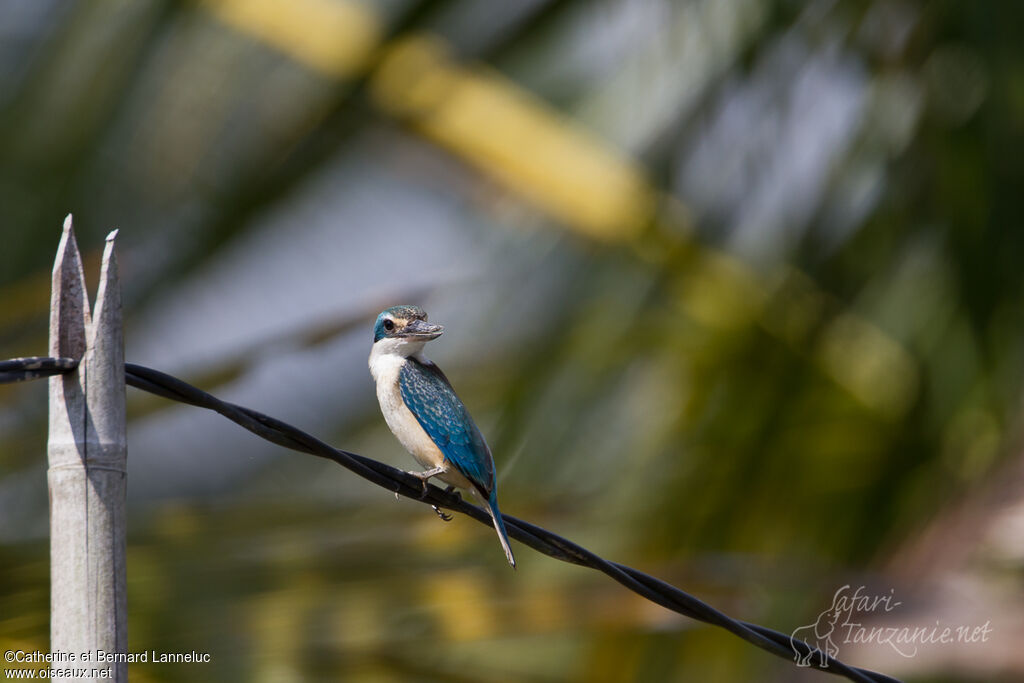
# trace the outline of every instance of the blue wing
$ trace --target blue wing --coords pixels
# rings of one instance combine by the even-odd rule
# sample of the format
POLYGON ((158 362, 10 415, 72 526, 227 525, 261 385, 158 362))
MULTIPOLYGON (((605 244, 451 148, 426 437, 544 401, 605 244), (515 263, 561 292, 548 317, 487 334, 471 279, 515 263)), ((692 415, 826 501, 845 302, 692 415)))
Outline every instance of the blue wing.
POLYGON ((450 463, 488 498, 494 488, 494 467, 491 454, 486 443, 465 407, 440 369, 430 361, 422 362, 409 357, 399 373, 399 383, 402 397, 421 425, 450 463))

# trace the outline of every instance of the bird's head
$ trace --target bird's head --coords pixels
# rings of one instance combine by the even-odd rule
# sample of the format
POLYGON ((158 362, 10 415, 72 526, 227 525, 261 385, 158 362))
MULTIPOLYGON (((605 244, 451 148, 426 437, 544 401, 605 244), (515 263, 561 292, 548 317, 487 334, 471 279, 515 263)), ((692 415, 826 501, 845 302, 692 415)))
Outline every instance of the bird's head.
POLYGON ((420 350, 424 343, 440 336, 443 332, 443 326, 427 323, 427 313, 417 305, 401 305, 386 309, 378 315, 374 329, 374 346, 387 347, 387 351, 410 355, 420 350))

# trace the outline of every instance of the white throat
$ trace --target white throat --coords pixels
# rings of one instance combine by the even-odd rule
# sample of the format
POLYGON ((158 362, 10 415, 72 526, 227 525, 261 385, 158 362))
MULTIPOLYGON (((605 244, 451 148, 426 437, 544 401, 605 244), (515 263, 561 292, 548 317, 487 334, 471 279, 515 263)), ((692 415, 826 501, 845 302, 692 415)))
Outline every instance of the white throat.
POLYGON ((404 363, 406 358, 413 357, 422 361, 426 360, 421 353, 426 342, 397 338, 383 338, 373 344, 369 358, 369 365, 371 373, 377 382, 399 369, 404 363))

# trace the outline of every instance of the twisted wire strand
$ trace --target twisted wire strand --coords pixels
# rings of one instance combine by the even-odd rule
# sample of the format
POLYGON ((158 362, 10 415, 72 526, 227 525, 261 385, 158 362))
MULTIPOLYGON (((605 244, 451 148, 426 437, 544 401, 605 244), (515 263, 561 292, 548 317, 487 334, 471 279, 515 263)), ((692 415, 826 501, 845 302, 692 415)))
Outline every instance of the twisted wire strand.
POLYGON ((77 360, 68 358, 34 357, 21 357, 0 362, 0 384, 34 380, 55 375, 64 374, 75 369, 79 364, 77 360))
MULTIPOLYGON (((605 559, 571 541, 543 528, 509 515, 503 515, 509 536, 550 557, 600 571, 633 592, 665 608, 701 622, 720 627, 764 650, 785 659, 807 661, 811 667, 855 681, 867 683, 898 683, 898 679, 876 672, 848 665, 803 641, 767 627, 734 619, 695 597, 663 581, 631 567, 605 559)), ((464 514, 489 527, 493 524, 486 511, 432 484, 426 483, 409 473, 364 456, 333 447, 300 429, 252 409, 225 401, 168 374, 136 364, 126 363, 126 383, 138 389, 175 401, 214 411, 260 437, 283 447, 331 460, 369 481, 406 498, 464 514)), ((66 358, 32 357, 0 361, 0 383, 18 382, 70 372, 77 367, 78 361, 66 358)))

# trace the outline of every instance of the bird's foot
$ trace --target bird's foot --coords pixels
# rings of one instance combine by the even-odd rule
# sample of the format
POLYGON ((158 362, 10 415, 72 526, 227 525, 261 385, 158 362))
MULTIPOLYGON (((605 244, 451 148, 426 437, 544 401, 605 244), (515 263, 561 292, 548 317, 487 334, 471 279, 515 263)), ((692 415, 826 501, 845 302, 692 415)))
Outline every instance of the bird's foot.
MULTIPOLYGON (((447 522, 452 521, 453 516, 443 511, 437 505, 432 505, 432 508, 442 521, 447 522)), ((460 494, 456 491, 456 487, 453 485, 448 485, 445 490, 445 494, 448 495, 454 494, 456 498, 461 499, 460 494)))
POLYGON ((422 491, 420 497, 421 500, 425 499, 429 492, 428 485, 428 480, 432 477, 441 474, 445 472, 445 468, 440 466, 421 472, 410 472, 408 473, 420 479, 422 484, 422 491))

